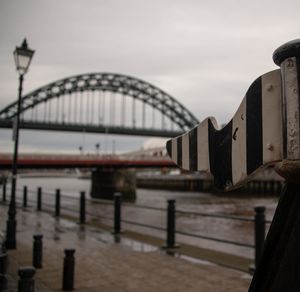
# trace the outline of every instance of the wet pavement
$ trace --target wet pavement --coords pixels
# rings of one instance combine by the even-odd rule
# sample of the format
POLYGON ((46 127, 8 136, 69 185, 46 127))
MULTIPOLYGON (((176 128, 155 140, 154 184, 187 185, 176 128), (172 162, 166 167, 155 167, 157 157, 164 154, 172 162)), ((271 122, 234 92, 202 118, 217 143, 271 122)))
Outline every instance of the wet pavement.
MULTIPOLYGON (((29 209, 25 210, 18 209, 17 220, 18 224, 17 241, 17 250, 8 251, 10 263, 9 267, 10 291, 16 291, 17 267, 32 265, 32 235, 37 234, 43 234, 44 253, 43 258, 43 268, 36 271, 36 291, 61 291, 64 249, 69 248, 76 248, 75 283, 76 291, 146 291, 166 291, 209 291, 247 291, 251 279, 249 275, 205 262, 193 260, 192 258, 179 258, 168 255, 159 248, 123 238, 117 243, 113 235, 95 228, 80 225, 63 219, 57 220, 47 213, 37 212, 29 209)), ((4 232, 7 213, 7 206, 0 205, 0 227, 4 232)))

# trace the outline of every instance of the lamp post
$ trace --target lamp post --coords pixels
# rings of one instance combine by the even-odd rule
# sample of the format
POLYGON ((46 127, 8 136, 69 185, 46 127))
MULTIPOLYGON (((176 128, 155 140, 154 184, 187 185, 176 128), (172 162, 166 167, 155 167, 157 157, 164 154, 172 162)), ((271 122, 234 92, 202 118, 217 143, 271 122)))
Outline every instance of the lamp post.
POLYGON ((22 92, 22 88, 24 76, 27 72, 34 53, 34 51, 29 49, 25 38, 21 46, 16 48, 14 52, 14 57, 17 70, 19 74, 19 83, 18 96, 17 111, 15 115, 15 119, 13 124, 14 150, 12 166, 12 176, 11 195, 8 213, 7 227, 6 234, 6 249, 16 249, 16 193, 17 171, 18 150, 19 134, 19 125, 21 105, 22 92))

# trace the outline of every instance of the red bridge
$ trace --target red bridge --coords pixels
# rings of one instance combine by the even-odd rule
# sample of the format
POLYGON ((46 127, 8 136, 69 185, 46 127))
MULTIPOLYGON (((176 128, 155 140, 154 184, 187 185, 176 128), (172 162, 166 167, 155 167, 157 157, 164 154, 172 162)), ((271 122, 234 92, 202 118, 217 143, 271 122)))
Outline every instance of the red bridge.
MULTIPOLYGON (((167 156, 127 155, 74 155, 62 154, 64 155, 56 154, 20 154, 18 158, 18 168, 41 169, 41 168, 48 169, 52 168, 56 169, 61 168, 83 168, 98 167, 121 168, 149 168, 172 167, 177 167, 167 156)), ((0 169, 10 169, 12 164, 12 154, 0 154, 0 169)))

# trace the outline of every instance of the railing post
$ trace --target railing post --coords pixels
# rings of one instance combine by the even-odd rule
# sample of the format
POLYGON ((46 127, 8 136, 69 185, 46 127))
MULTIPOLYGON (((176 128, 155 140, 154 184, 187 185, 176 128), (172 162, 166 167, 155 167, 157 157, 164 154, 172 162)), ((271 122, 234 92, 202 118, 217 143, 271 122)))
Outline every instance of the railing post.
POLYGON ((42 188, 40 187, 38 187, 37 196, 37 211, 42 211, 42 188))
POLYGON ((80 224, 85 224, 86 219, 85 206, 85 193, 83 190, 80 194, 80 224))
POLYGON ((23 207, 26 208, 27 206, 27 193, 28 191, 27 186, 24 186, 23 189, 23 207))
POLYGON ((42 241, 43 235, 34 235, 33 238, 34 239, 33 246, 33 266, 36 268, 42 268, 43 249, 43 243, 42 241))
POLYGON ((122 197, 121 193, 115 193, 114 196, 114 228, 113 233, 116 234, 120 234, 121 232, 121 203, 122 197))
POLYGON ((19 278, 20 278, 18 282, 18 292, 34 292, 35 290, 34 276, 35 272, 35 268, 33 267, 20 267, 18 271, 19 278))
POLYGON ((7 201, 6 200, 6 190, 7 184, 6 179, 4 179, 2 188, 3 194, 3 202, 7 201))
POLYGON ((261 206, 257 207, 255 207, 255 267, 257 267, 263 252, 264 243, 265 239, 265 207, 261 206))
POLYGON ((6 276, 7 270, 7 253, 0 253, 0 291, 4 291, 7 287, 7 280, 6 276))
POLYGON ((58 217, 60 216, 60 189, 56 189, 55 204, 55 216, 58 217))
POLYGON ((173 248, 178 247, 178 246, 175 241, 175 234, 176 230, 175 215, 176 211, 175 202, 177 201, 173 200, 168 200, 167 203, 168 203, 167 210, 167 235, 165 248, 173 248))
POLYGON ((63 290, 68 291, 74 290, 74 277, 75 263, 74 252, 75 254, 75 249, 65 249, 65 253, 63 269, 63 290))

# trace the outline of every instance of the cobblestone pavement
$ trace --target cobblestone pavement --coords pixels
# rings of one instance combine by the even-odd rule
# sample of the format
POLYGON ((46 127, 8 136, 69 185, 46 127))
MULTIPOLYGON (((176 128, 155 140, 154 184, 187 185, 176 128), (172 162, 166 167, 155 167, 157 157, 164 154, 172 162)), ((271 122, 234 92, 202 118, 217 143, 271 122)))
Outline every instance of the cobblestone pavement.
MULTIPOLYGON (((35 278, 37 282, 36 291, 61 291, 62 283, 62 273, 64 249, 69 248, 76 248, 75 285, 76 291, 115 292, 121 291, 142 292, 176 292, 203 291, 207 292, 214 291, 226 291, 230 292, 247 291, 251 279, 249 275, 207 263, 181 257, 171 256, 157 248, 129 240, 122 237, 119 242, 109 233, 90 227, 85 227, 63 219, 57 220, 47 213, 39 213, 35 211, 18 209, 17 220, 18 224, 17 241, 17 250, 8 252, 10 264, 9 271, 10 277, 16 280, 18 266, 32 265, 32 234, 43 234, 44 253, 43 258, 43 268, 37 270, 35 278)), ((7 207, 0 206, 0 229, 4 232, 7 215, 7 207)), ((14 291, 13 287, 10 291, 14 291)))

